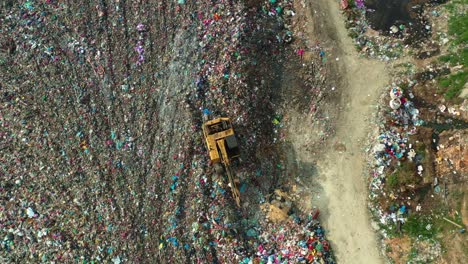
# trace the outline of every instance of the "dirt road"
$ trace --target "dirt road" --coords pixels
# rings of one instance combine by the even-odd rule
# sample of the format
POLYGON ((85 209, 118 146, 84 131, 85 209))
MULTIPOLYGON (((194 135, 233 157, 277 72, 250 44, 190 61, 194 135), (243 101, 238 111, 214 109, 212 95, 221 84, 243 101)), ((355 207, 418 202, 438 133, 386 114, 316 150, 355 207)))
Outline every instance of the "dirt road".
MULTIPOLYGON (((328 237, 332 242, 336 255, 338 263, 382 263, 375 234, 370 224, 366 198, 367 192, 364 168, 365 161, 363 151, 369 126, 369 118, 374 110, 377 98, 389 80, 384 63, 360 58, 345 28, 343 17, 340 13, 337 1, 320 0, 308 3, 301 1, 296 1, 299 19, 305 15, 306 25, 304 29, 310 42, 320 41, 320 45, 326 50, 327 58, 330 64, 329 79, 335 83, 337 94, 341 93, 341 98, 334 108, 328 110, 331 123, 334 127, 335 133, 328 141, 322 151, 316 151, 316 156, 312 156, 305 146, 310 142, 310 135, 300 132, 290 131, 291 140, 298 161, 302 164, 315 164, 316 172, 312 184, 320 184, 311 188, 313 194, 311 198, 312 204, 321 208, 322 214, 321 219, 328 232, 328 237)), ((322 128, 316 128, 316 120, 310 120, 314 125, 308 131, 319 132, 322 128)), ((292 123, 302 118, 291 118, 292 123)))

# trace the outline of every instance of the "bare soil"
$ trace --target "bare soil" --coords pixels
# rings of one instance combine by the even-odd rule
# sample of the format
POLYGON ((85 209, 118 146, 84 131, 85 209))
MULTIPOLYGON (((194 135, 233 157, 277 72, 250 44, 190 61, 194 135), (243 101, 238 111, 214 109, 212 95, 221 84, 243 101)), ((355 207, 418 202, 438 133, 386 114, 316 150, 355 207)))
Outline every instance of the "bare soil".
POLYGON ((301 208, 309 209, 314 206, 321 208, 321 219, 327 231, 336 255, 338 263, 383 263, 375 233, 370 224, 370 215, 367 209, 367 196, 364 147, 366 143, 371 114, 374 112, 378 97, 389 80, 385 63, 360 58, 351 40, 348 36, 337 2, 324 0, 310 2, 296 1, 295 5, 298 12, 298 20, 303 19, 303 30, 310 44, 318 40, 326 53, 327 61, 330 65, 327 69, 327 80, 324 84, 331 94, 327 104, 320 109, 321 119, 312 114, 293 111, 289 114, 288 135, 295 160, 291 161, 301 165, 310 164, 310 170, 301 170, 300 174, 308 174, 302 178, 313 179, 313 181, 303 182, 303 187, 309 191, 301 193, 304 203, 301 208), (314 144, 323 133, 327 135, 321 145, 314 144))

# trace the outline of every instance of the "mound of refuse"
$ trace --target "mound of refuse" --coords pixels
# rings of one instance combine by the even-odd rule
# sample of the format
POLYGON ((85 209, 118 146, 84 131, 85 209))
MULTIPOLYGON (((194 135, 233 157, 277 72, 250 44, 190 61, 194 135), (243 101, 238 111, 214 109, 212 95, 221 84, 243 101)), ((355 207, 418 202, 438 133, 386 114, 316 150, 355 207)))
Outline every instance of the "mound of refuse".
POLYGON ((273 111, 275 68, 281 67, 279 60, 283 46, 292 37, 284 26, 293 7, 291 0, 250 1, 248 6, 236 1, 101 1, 97 4, 56 1, 21 1, 17 5, 7 0, 1 10, 0 65, 1 113, 0 117, 1 161, 0 181, 1 195, 0 220, 2 240, 0 262, 75 262, 90 263, 109 262, 206 263, 297 262, 314 260, 334 263, 330 247, 318 220, 310 215, 297 213, 278 223, 267 222, 259 207, 281 173, 274 154, 267 160, 257 158, 257 152, 273 142, 271 118, 273 111), (214 115, 232 117, 242 150, 242 160, 235 170, 240 180, 242 208, 235 207, 225 180, 215 174, 207 156, 201 133, 202 114, 207 111, 214 115))

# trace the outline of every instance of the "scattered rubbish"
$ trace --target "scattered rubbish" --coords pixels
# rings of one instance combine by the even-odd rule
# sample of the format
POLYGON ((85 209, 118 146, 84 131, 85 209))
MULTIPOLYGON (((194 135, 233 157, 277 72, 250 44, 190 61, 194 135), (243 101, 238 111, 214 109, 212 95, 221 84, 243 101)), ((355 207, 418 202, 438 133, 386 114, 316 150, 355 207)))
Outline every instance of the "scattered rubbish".
MULTIPOLYGON (((149 4, 144 2, 126 1, 100 2, 93 5, 62 1, 27 1, 1 9, 3 35, 12 38, 4 52, 4 38, 0 37, 0 66, 12 62, 7 71, 2 71, 2 106, 5 110, 0 117, 1 159, 2 174, 0 188, 7 196, 16 198, 1 205, 0 218, 4 233, 1 250, 4 263, 26 258, 29 262, 136 263, 147 261, 146 255, 157 256, 160 263, 176 262, 190 255, 192 260, 200 263, 254 261, 294 262, 301 258, 312 258, 327 263, 334 263, 332 252, 316 214, 312 216, 286 211, 287 219, 284 223, 268 223, 254 212, 238 220, 240 213, 228 206, 232 203, 227 182, 211 171, 199 131, 202 115, 227 115, 238 125, 245 151, 253 154, 255 146, 269 146, 274 140, 263 136, 264 123, 274 127, 277 140, 284 140, 284 127, 288 121, 268 103, 260 107, 260 97, 270 92, 268 71, 253 87, 245 70, 261 62, 255 55, 265 53, 269 64, 286 43, 294 44, 295 38, 290 19, 296 15, 291 0, 271 0, 262 4, 255 16, 249 13, 242 3, 178 0, 149 4), (272 25, 279 24, 271 39, 266 35, 257 39, 258 43, 250 43, 251 35, 263 36, 264 28, 256 19, 262 19, 272 25), (269 113, 262 121, 255 114, 259 108, 269 113), (270 239, 271 234, 282 238, 274 243, 270 239), (245 236, 249 236, 249 243, 242 246, 245 236), (261 244, 264 250, 256 251, 261 244)), ((242 195, 248 197, 243 205, 266 200, 258 185, 272 180, 285 169, 284 162, 272 158, 259 167, 251 156, 243 159, 244 167, 239 170, 242 195)), ((304 46, 295 56, 303 59, 313 52, 304 46)), ((325 62, 325 51, 317 49, 312 54, 325 62)), ((292 203, 279 200, 277 205, 292 208, 292 203)))

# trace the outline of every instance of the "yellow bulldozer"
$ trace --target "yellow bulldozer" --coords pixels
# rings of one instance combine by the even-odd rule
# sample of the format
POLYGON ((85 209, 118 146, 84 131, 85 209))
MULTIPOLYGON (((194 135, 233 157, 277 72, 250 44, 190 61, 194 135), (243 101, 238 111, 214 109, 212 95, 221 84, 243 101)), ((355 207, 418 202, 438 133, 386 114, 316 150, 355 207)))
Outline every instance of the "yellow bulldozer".
POLYGON ((204 136, 211 161, 218 175, 222 175, 224 171, 226 172, 231 190, 232 195, 238 207, 240 207, 240 193, 238 187, 238 181, 234 177, 231 168, 232 161, 240 156, 240 151, 230 118, 222 117, 221 118, 217 118, 204 122, 202 127, 204 136))

